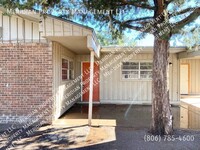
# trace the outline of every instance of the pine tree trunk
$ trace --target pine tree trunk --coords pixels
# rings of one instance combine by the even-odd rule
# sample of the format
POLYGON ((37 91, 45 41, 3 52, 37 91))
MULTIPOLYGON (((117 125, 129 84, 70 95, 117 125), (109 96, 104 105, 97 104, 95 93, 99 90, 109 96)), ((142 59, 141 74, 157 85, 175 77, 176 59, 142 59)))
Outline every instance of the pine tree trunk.
POLYGON ((156 135, 171 134, 173 130, 171 107, 169 101, 169 93, 168 78, 168 74, 169 60, 168 62, 169 54, 169 42, 170 41, 156 38, 155 37, 154 44, 153 66, 153 71, 152 92, 152 101, 153 99, 152 106, 152 124, 151 129, 152 133, 156 135))

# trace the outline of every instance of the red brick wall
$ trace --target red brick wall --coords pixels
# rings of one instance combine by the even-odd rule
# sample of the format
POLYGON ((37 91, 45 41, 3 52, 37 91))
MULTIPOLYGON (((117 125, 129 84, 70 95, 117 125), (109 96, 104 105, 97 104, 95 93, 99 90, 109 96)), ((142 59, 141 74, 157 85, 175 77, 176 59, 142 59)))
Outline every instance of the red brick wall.
POLYGON ((53 76, 52 69, 52 49, 51 45, 43 44, 35 44, 0 44, 0 123, 19 122, 25 122, 30 119, 37 118, 43 118, 43 120, 48 119, 42 116, 49 116, 48 123, 52 118, 52 100, 48 99, 52 97, 52 80, 53 76), (41 105, 46 102, 46 106, 41 105))

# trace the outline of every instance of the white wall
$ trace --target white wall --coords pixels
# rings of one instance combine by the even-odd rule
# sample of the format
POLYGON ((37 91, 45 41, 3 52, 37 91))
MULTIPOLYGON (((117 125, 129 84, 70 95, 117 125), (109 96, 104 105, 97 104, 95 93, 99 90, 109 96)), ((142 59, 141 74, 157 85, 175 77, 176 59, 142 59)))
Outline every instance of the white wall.
POLYGON ((39 31, 39 20, 38 22, 29 20, 21 17, 19 16, 14 15, 10 16, 3 15, 3 14, 0 10, 0 27, 2 27, 3 31, 3 37, 1 40, 0 38, 0 42, 10 42, 8 41, 17 42, 38 42, 41 40, 45 40, 40 36, 39 31))
MULTIPOLYGON (((101 70, 100 73, 100 102, 103 103, 132 103, 141 104, 146 103, 150 104, 151 102, 152 96, 151 91, 152 85, 151 80, 122 80, 121 75, 121 68, 120 62, 121 62, 123 58, 127 58, 129 55, 124 55, 124 57, 122 58, 117 59, 114 63, 105 69, 101 70), (106 77, 105 73, 110 71, 112 73, 106 77), (113 68, 118 65, 120 65, 116 70, 113 70, 113 68)), ((178 81, 179 73, 179 63, 177 59, 177 55, 175 54, 170 54, 170 62, 172 62, 172 65, 170 65, 170 84, 169 82, 170 90, 170 97, 171 103, 178 103, 179 101, 179 85, 178 81)), ((142 60, 152 61, 153 54, 138 54, 132 58, 131 61, 139 61, 137 60, 144 61, 142 60)), ((85 55, 83 56, 79 55, 75 57, 77 61, 76 66, 78 72, 76 73, 80 74, 81 66, 81 62, 84 61, 89 61, 89 55, 85 55)), ((100 68, 101 68, 106 65, 113 60, 115 59, 118 54, 109 57, 104 61, 100 64, 100 68)), ((107 54, 103 53, 100 60, 104 60, 107 54)))
POLYGON ((75 68, 75 54, 60 44, 55 42, 52 43, 53 53, 53 74, 54 72, 53 78, 54 76, 53 83, 53 91, 55 98, 55 109, 54 107, 55 117, 57 118, 59 117, 77 101, 72 102, 68 102, 75 96, 75 94, 71 94, 73 95, 65 99, 65 95, 72 91, 76 86, 76 84, 74 84, 68 88, 66 87, 73 82, 71 81, 73 80, 66 81, 62 81, 62 75, 61 71, 62 63, 62 57, 71 59, 74 63, 74 70, 75 68))
POLYGON ((92 35, 91 29, 88 29, 76 24, 62 20, 49 17, 46 17, 48 18, 41 20, 43 21, 41 25, 41 29, 45 31, 41 34, 44 36, 83 36, 92 35))
POLYGON ((189 80, 190 80, 189 94, 200 94, 200 59, 182 59, 180 63, 181 64, 189 64, 190 70, 190 76, 189 80))

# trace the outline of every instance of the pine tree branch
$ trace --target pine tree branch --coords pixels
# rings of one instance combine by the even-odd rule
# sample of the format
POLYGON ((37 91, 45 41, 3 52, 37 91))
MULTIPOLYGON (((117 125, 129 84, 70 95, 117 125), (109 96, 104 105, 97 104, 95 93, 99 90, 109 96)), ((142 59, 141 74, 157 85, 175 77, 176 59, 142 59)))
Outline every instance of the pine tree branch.
POLYGON ((144 18, 140 18, 129 20, 127 20, 121 23, 130 23, 134 22, 143 21, 150 19, 153 19, 153 17, 142 17, 144 18))
POLYGON ((176 1, 174 0, 165 0, 165 4, 168 5, 172 2, 176 1))
POLYGON ((173 24, 174 28, 173 27, 172 33, 177 34, 175 33, 179 33, 179 32, 184 26, 197 19, 200 15, 200 7, 196 9, 189 15, 189 16, 182 20, 178 22, 173 24))
POLYGON ((109 20, 113 23, 110 24, 114 23, 112 24, 118 24, 119 26, 131 29, 142 32, 149 33, 149 31, 144 29, 144 27, 134 26, 128 23, 124 22, 122 22, 116 19, 111 16, 109 16, 109 20))
POLYGON ((141 1, 139 2, 130 2, 126 0, 121 0, 121 2, 117 3, 116 6, 124 6, 129 5, 141 8, 146 9, 154 10, 156 8, 154 7, 144 3, 141 3, 141 1))
POLYGON ((133 26, 129 24, 123 24, 123 28, 124 27, 138 31, 143 32, 150 33, 148 31, 144 31, 144 28, 143 27, 133 26))
POLYGON ((181 11, 169 14, 169 18, 170 17, 181 15, 195 10, 195 9, 199 9, 197 8, 188 8, 186 9, 185 9, 181 11))

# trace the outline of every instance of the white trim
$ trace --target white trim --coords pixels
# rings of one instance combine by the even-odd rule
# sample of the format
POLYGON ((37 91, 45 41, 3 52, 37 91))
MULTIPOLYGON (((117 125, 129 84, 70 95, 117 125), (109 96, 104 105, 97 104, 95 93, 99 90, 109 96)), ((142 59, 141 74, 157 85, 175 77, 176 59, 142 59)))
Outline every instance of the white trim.
POLYGON ((177 91, 178 91, 177 95, 179 95, 177 97, 180 101, 181 97, 180 92, 180 68, 181 60, 179 59, 177 59, 177 78, 178 76, 177 83, 177 91))
POLYGON ((200 51, 195 51, 187 52, 188 51, 184 52, 178 53, 178 56, 177 56, 179 60, 182 59, 199 59, 200 53, 200 51))
POLYGON ((95 58, 94 53, 96 52, 92 51, 91 50, 90 59, 90 79, 89 90, 90 88, 89 95, 89 103, 88 118, 88 123, 90 127, 92 123, 92 111, 93 107, 92 109, 93 105, 93 85, 94 71, 94 56, 95 58))
POLYGON ((61 80, 61 84, 69 82, 74 80, 75 76, 74 74, 75 66, 74 67, 75 63, 74 59, 71 58, 67 56, 63 55, 61 55, 61 60, 60 64, 61 62, 60 69, 61 69, 60 74, 61 80), (68 79, 64 80, 62 80, 62 59, 68 60, 68 68, 69 66, 69 61, 73 62, 73 79, 69 79, 69 67, 68 70, 68 79))
POLYGON ((94 55, 98 58, 100 57, 100 49, 101 49, 100 45, 95 41, 98 41, 94 39, 94 34, 90 35, 87 35, 87 47, 90 51, 94 51, 94 55))
MULTIPOLYGON (((124 52, 125 51, 131 53, 132 51, 136 51, 141 48, 142 48, 142 51, 139 53, 151 53, 152 55, 153 51, 153 46, 137 46, 129 48, 131 47, 129 46, 118 46, 115 45, 111 46, 104 46, 101 48, 101 52, 103 53, 107 53, 111 52, 117 48, 118 49, 118 53, 124 52)), ((170 53, 178 53, 183 52, 187 50, 186 47, 170 47, 169 50, 170 53)))
POLYGON ((135 101, 125 100, 120 100, 114 99, 116 100, 101 100, 100 103, 103 104, 134 104, 132 105, 137 104, 141 105, 146 104, 151 104, 151 103, 150 99, 149 101, 143 101, 139 100, 135 101))
POLYGON ((149 78, 145 79, 143 78, 129 79, 124 79, 122 76, 122 63, 125 62, 134 62, 139 63, 139 72, 138 76, 140 77, 140 70, 141 72, 140 68, 140 64, 141 62, 145 62, 149 63, 147 62, 153 63, 153 60, 130 60, 128 61, 121 61, 120 64, 121 62, 120 73, 120 80, 124 82, 126 81, 130 82, 131 81, 151 81, 153 80, 149 78))
POLYGON ((189 96, 199 96, 200 94, 200 93, 191 93, 187 94, 180 94, 181 97, 181 95, 186 96, 184 95, 189 96))
POLYGON ((66 59, 71 61, 75 61, 73 59, 65 55, 63 55, 62 54, 61 59, 66 59))
POLYGON ((122 61, 120 62, 153 62, 153 60, 152 59, 148 59, 146 60, 134 60, 122 61))
MULTIPOLYGON (((152 105, 152 102, 150 101, 143 101, 137 100, 139 101, 134 101, 120 100, 100 100, 100 104, 125 104, 140 105, 152 105)), ((170 101, 170 104, 173 105, 179 105, 180 103, 180 101, 170 101)))
MULTIPOLYGON (((139 63, 138 74, 138 79, 141 79, 140 76, 141 75, 140 70, 140 62, 137 63, 139 63)), ((126 80, 126 79, 125 78, 125 80, 126 80)))

